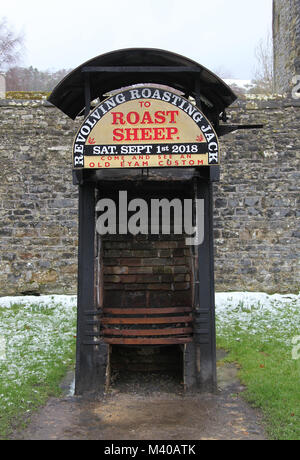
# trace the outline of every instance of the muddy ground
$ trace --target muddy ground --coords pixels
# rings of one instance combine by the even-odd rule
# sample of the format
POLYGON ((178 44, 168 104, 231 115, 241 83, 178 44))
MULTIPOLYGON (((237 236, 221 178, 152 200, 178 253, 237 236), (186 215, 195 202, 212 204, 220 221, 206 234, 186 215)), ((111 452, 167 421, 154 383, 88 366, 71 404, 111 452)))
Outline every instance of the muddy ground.
POLYGON ((143 374, 116 379, 107 395, 97 400, 89 400, 70 395, 70 387, 73 375, 69 374, 64 382, 65 394, 64 398, 51 398, 46 405, 33 415, 27 430, 14 435, 13 439, 38 440, 262 440, 266 439, 260 414, 243 401, 242 396, 244 389, 240 384, 237 377, 237 369, 233 364, 218 364, 218 394, 200 394, 194 393, 184 394, 181 382, 171 375, 143 374))

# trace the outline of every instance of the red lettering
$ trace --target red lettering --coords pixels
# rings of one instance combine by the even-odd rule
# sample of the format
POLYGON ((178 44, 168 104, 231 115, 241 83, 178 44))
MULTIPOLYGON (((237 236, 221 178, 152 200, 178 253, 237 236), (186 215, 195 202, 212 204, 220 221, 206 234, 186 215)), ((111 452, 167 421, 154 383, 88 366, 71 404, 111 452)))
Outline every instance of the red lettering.
MULTIPOLYGON (((126 141, 145 141, 152 140, 156 141, 165 140, 174 140, 174 138, 179 139, 178 135, 179 131, 178 128, 164 127, 156 127, 150 128, 117 128, 113 130, 113 141, 117 142, 126 141)), ((191 155, 182 155, 183 158, 191 158, 191 155)))
POLYGON ((153 121, 149 112, 150 111, 146 111, 143 116, 141 123, 142 124, 153 124, 153 121))
POLYGON ((158 111, 156 112, 155 113, 155 123, 161 124, 166 122, 166 120, 165 111, 158 111))
POLYGON ((131 124, 136 124, 140 121, 140 117, 138 113, 136 112, 130 112, 128 113, 126 118, 128 123, 131 124))
POLYGON ((118 142, 119 141, 123 141, 124 139, 123 129, 118 128, 118 129, 113 130, 113 140, 118 142))
POLYGON ((141 133, 141 140, 151 140, 152 138, 151 133, 152 129, 150 128, 142 128, 140 129, 141 133))
POLYGON ((154 134, 153 140, 163 140, 165 139, 164 128, 153 128, 154 134))
POLYGON ((167 135, 166 139, 169 140, 173 140, 175 135, 178 134, 178 129, 176 128, 171 128, 167 127, 166 129, 167 131, 167 135))
POLYGON ((112 124, 114 125, 116 124, 120 124, 124 125, 126 122, 124 120, 124 114, 120 112, 111 112, 112 116, 113 116, 113 120, 112 124))
POLYGON ((130 141, 132 140, 134 141, 139 140, 138 135, 138 128, 132 128, 134 129, 127 128, 125 129, 126 133, 126 141, 130 141))
POLYGON ((167 111, 166 114, 167 115, 171 114, 170 115, 170 119, 169 123, 176 123, 175 116, 176 114, 178 117, 179 113, 178 111, 167 111))

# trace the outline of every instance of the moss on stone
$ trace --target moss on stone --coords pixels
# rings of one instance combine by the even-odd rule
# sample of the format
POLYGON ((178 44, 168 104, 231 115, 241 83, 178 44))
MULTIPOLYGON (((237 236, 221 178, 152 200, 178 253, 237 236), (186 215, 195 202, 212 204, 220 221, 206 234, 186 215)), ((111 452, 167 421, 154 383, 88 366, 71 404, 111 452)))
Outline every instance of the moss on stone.
POLYGON ((45 100, 50 94, 50 92, 34 91, 9 91, 7 92, 6 93, 6 99, 12 99, 31 100, 45 100))

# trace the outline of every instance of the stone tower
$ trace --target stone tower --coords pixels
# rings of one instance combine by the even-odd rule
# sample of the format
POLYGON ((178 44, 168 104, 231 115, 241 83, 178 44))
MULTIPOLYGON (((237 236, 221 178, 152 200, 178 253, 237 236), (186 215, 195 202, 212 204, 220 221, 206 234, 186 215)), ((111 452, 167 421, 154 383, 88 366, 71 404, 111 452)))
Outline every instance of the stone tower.
POLYGON ((276 91, 281 93, 286 92, 290 92, 291 88, 296 85, 296 76, 300 74, 300 0, 273 0, 273 30, 274 52, 274 70, 276 91))

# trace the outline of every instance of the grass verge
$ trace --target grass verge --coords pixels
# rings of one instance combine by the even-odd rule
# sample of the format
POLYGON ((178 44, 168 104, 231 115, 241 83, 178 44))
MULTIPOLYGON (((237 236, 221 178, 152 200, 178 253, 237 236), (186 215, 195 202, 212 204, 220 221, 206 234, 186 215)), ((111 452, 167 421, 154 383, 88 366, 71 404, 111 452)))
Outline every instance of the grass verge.
MULTIPOLYGON (((216 310, 217 340, 218 346, 230 352, 226 360, 238 362, 241 366, 240 378, 247 388, 244 396, 252 405, 261 409, 264 415, 268 435, 271 439, 292 440, 300 440, 300 296, 270 296, 263 294, 232 293, 230 294, 217 294, 216 310)), ((25 297, 16 303, 5 303, 0 298, 0 439, 7 439, 12 431, 23 428, 25 423, 32 411, 44 404, 49 396, 60 395, 59 385, 68 368, 74 364, 76 319, 76 298, 68 296, 47 296, 33 300, 25 297)))
POLYGON ((245 399, 255 407, 260 408, 264 416, 267 433, 270 439, 287 440, 300 440, 300 347, 296 346, 300 343, 300 313, 299 296, 285 296, 281 299, 277 296, 270 296, 258 300, 250 296, 238 300, 234 295, 227 295, 227 304, 220 302, 219 309, 217 306, 217 346, 230 352, 225 361, 240 363, 241 368, 238 375, 247 389, 243 395, 245 399))
POLYGON ((74 364, 75 355, 76 305, 75 299, 65 299, 61 295, 62 301, 49 297, 43 302, 29 302, 17 303, 4 307, 0 305, 0 341, 1 345, 0 358, 0 439, 7 439, 12 431, 24 428, 29 415, 36 409, 45 403, 50 396, 56 396, 60 394, 59 384, 70 366, 74 364))

